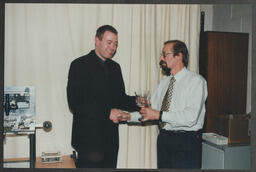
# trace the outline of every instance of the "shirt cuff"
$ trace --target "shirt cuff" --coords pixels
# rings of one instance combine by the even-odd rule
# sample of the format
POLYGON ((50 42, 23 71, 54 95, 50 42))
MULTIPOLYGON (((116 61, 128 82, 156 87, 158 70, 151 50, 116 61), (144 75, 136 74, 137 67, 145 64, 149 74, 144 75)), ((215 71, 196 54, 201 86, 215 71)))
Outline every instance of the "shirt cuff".
POLYGON ((165 116, 167 115, 164 115, 168 112, 163 111, 161 117, 161 122, 166 122, 165 116))
POLYGON ((131 114, 130 112, 131 118, 130 120, 127 120, 127 122, 140 122, 139 119, 140 117, 141 119, 141 116, 139 112, 132 112, 131 114))

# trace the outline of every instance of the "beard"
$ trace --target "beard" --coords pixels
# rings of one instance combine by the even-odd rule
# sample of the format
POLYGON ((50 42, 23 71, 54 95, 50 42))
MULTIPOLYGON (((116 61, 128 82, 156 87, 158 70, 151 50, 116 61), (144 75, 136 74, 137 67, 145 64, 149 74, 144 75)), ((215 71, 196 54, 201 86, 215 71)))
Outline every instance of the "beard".
POLYGON ((167 63, 165 61, 161 60, 159 63, 160 66, 162 70, 162 74, 168 76, 171 74, 171 69, 167 67, 167 63))

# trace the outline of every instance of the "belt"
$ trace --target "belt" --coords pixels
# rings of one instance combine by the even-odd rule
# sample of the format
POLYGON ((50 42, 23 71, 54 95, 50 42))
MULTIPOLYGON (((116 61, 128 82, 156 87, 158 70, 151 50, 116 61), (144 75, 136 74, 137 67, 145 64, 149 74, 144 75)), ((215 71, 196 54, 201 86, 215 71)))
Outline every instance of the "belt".
POLYGON ((161 129, 160 132, 170 134, 191 134, 189 133, 193 134, 192 133, 200 134, 201 132, 201 130, 196 131, 192 131, 180 130, 169 130, 161 129))

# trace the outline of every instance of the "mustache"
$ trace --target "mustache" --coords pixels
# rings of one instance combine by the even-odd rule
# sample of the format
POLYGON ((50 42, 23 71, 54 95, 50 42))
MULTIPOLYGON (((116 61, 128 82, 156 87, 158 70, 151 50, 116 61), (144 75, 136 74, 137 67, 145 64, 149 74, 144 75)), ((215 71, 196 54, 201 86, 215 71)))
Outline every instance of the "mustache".
POLYGON ((159 62, 159 64, 162 70, 162 74, 169 76, 171 72, 171 71, 170 67, 169 69, 166 62, 162 60, 159 62))
POLYGON ((165 61, 161 60, 159 63, 160 67, 167 67, 167 63, 165 61))

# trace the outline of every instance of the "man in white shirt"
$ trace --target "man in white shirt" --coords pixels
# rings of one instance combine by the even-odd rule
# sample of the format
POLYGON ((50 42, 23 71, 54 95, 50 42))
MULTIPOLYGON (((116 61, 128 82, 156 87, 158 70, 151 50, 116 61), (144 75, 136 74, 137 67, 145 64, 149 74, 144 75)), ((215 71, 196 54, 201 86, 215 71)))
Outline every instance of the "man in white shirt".
POLYGON ((201 134, 200 130, 203 128, 205 113, 205 103, 207 96, 207 84, 204 78, 198 74, 187 70, 188 60, 188 51, 186 45, 182 41, 176 40, 172 40, 164 43, 164 45, 160 59, 160 64, 162 68, 169 76, 165 78, 159 83, 158 87, 151 98, 151 106, 141 108, 140 112, 135 112, 127 115, 128 120, 134 122, 139 121, 142 116, 141 122, 152 120, 158 120, 160 124, 160 130, 157 142, 157 148, 158 168, 178 168, 201 169, 201 134), (170 81, 174 82, 170 85, 170 81), (168 103, 165 102, 168 98, 168 103))

